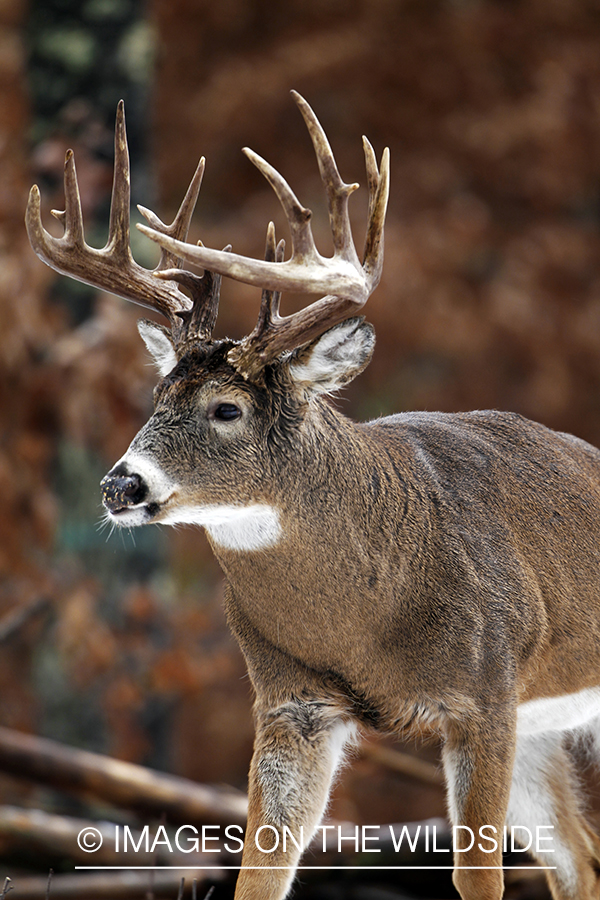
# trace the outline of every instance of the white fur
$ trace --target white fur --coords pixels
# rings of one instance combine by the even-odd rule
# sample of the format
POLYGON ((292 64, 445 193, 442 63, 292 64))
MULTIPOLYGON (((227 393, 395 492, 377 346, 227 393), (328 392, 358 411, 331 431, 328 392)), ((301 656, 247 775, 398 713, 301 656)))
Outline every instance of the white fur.
POLYGON ((145 505, 141 504, 140 505, 126 508, 118 512, 106 511, 106 520, 121 527, 129 528, 136 527, 147 524, 149 520, 145 505))
POLYGON ((309 811, 310 830, 304 834, 304 846, 309 844, 325 814, 332 782, 338 769, 344 760, 346 745, 356 742, 357 728, 356 723, 338 720, 326 734, 323 749, 322 765, 315 771, 307 770, 293 748, 295 744, 278 746, 274 741, 272 749, 264 749, 261 755, 256 775, 261 786, 262 802, 268 820, 280 824, 291 815, 301 817, 304 812, 309 811), (322 793, 310 791, 306 780, 321 779, 325 789, 322 793), (309 805, 308 810, 303 809, 303 801, 309 805), (305 792, 311 796, 305 798, 305 792))
POLYGON ((321 393, 333 392, 348 382, 366 366, 374 347, 374 331, 368 326, 363 326, 359 320, 349 319, 328 330, 302 353, 299 360, 290 364, 290 375, 296 382, 309 386, 311 390, 321 393))
MULTIPOLYGON (((163 470, 144 455, 129 450, 119 461, 116 465, 124 466, 128 472, 134 472, 140 475, 148 487, 148 492, 152 502, 155 502, 162 506, 173 496, 177 488, 176 483, 169 479, 163 470)), ((147 500, 135 506, 129 506, 116 513, 109 511, 107 513, 108 519, 121 527, 137 527, 148 523, 147 500)))
POLYGON ((576 693, 564 695, 557 697, 536 699, 520 705, 517 712, 517 733, 521 735, 536 734, 548 731, 560 731, 571 730, 600 714, 600 687, 584 689, 576 693))
POLYGON ((552 769, 552 756, 561 742, 561 737, 554 733, 521 736, 517 742, 507 820, 510 824, 529 827, 534 834, 536 826, 547 825, 556 825, 553 809, 553 803, 548 791, 547 776, 552 769))
POLYGON ((337 772, 344 762, 348 745, 356 744, 358 733, 357 723, 339 720, 329 732, 329 764, 331 768, 330 782, 319 811, 317 820, 310 835, 307 835, 307 846, 314 835, 319 824, 323 819, 328 805, 330 788, 337 772))
MULTIPOLYGON (((555 809, 555 804, 548 781, 549 774, 559 765, 562 751, 562 735, 557 731, 521 735, 517 742, 507 817, 507 822, 511 825, 526 826, 534 836, 538 826, 551 826, 554 831, 545 831, 543 836, 553 838, 542 845, 548 852, 539 857, 547 866, 556 866, 557 874, 564 889, 574 894, 578 881, 577 870, 573 854, 561 839, 555 809)), ((569 773, 565 772, 563 776, 569 778, 569 773)))
POLYGON ((180 506, 168 511, 160 520, 163 524, 195 524, 205 527, 212 540, 223 548, 239 551, 253 551, 275 546, 282 536, 278 510, 266 504, 253 504, 248 506, 232 505, 180 506))
POLYGON ((333 763, 333 768, 334 774, 344 761, 346 748, 350 744, 355 744, 358 736, 358 728, 355 722, 347 721, 338 721, 330 733, 330 752, 333 763))
POLYGON ((457 749, 451 748, 447 744, 443 749, 443 762, 447 788, 447 801, 449 817, 453 825, 463 824, 463 810, 470 786, 472 768, 469 764, 467 757, 457 749))
MULTIPOLYGON (((577 869, 571 851, 560 838, 554 804, 547 776, 556 764, 553 758, 562 748, 562 735, 557 731, 527 735, 521 735, 517 742, 506 821, 509 826, 526 826, 534 837, 539 826, 551 826, 541 835, 552 839, 540 845, 548 851, 539 857, 542 864, 557 868, 557 874, 564 888, 573 893, 577 885, 577 869)), ((453 824, 462 824, 462 814, 471 779, 470 767, 467 759, 460 751, 446 747, 443 752, 444 769, 448 786, 448 803, 450 818, 453 824)))
POLYGON ((148 320, 141 319, 137 324, 138 330, 162 377, 166 376, 174 367, 178 363, 173 344, 166 333, 156 324, 148 320))
POLYGON ((161 467, 144 454, 129 450, 119 461, 115 466, 124 465, 128 472, 137 473, 147 485, 149 498, 146 502, 155 502, 162 506, 178 491, 178 484, 170 478, 161 467))
POLYGON ((299 363, 291 364, 290 373, 295 380, 312 383, 320 383, 324 381, 336 380, 337 369, 340 365, 345 367, 347 361, 341 354, 342 348, 346 349, 347 335, 339 329, 333 328, 319 339, 307 360, 299 363))
MULTIPOLYGON (((563 778, 570 778, 570 773, 564 770, 563 732, 577 729, 600 714, 600 688, 589 688, 578 692, 557 697, 536 699, 520 705, 517 712, 517 742, 506 822, 513 826, 526 826, 534 836, 538 826, 550 826, 553 830, 545 831, 544 836, 553 839, 543 845, 549 852, 538 857, 544 864, 556 867, 556 874, 563 888, 569 895, 576 896, 578 883, 577 867, 572 850, 561 837, 555 799, 553 795, 549 775, 563 772, 563 778)), ((453 749, 444 748, 444 765, 448 786, 449 813, 453 822, 459 822, 469 786, 470 776, 467 763, 460 752, 453 749)))

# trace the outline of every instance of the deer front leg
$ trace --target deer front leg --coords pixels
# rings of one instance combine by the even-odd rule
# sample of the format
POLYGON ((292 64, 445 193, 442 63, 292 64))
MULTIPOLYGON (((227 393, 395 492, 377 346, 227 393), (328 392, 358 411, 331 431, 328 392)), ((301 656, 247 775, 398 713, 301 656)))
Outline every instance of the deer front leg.
POLYGON ((341 759, 344 745, 355 731, 354 726, 329 704, 318 700, 292 700, 275 709, 257 709, 255 748, 249 776, 249 811, 242 865, 235 893, 236 900, 280 900, 288 893, 302 851, 308 844, 324 813, 333 775, 341 759))
POLYGON ((463 900, 501 900, 503 893, 502 852, 502 836, 509 799, 516 738, 515 716, 504 709, 487 710, 485 719, 477 717, 449 730, 443 756, 448 789, 449 813, 455 830, 454 853, 454 884, 463 900), (495 847, 489 837, 497 839, 495 847))

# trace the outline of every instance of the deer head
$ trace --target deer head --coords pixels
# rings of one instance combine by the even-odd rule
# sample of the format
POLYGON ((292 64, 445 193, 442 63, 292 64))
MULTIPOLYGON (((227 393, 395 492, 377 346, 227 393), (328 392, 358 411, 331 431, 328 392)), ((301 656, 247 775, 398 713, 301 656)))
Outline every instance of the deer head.
POLYGON ((352 239, 348 208, 348 197, 359 185, 343 183, 324 132, 306 100, 294 94, 311 136, 327 197, 334 248, 333 258, 323 258, 316 249, 310 225, 311 211, 303 207, 283 177, 259 156, 246 148, 245 153, 271 184, 284 209, 291 233, 292 255, 284 261, 285 243, 276 241, 273 223, 268 224, 265 260, 248 259, 227 249, 218 251, 185 242, 204 171, 202 158, 174 222, 167 227, 152 211, 139 207, 149 225, 137 227, 162 247, 158 267, 150 272, 133 261, 129 244, 129 166, 123 103, 118 106, 115 137, 115 167, 108 242, 103 250, 95 250, 85 243, 74 159, 69 151, 65 165, 66 210, 52 213, 65 225, 64 236, 53 238, 41 225, 39 189, 32 187, 26 219, 31 244, 42 260, 58 271, 152 309, 168 319, 168 328, 142 319, 138 328, 163 377, 155 392, 155 413, 102 483, 103 499, 111 519, 121 525, 192 522, 206 526, 215 540, 252 549, 278 540, 279 520, 269 500, 278 461, 274 448, 292 448, 298 432, 289 426, 304 419, 312 397, 334 391, 355 377, 369 362, 374 344, 373 328, 356 315, 380 280, 383 256, 383 227, 389 187, 389 153, 384 152, 380 174, 371 145, 363 139, 370 201, 364 255, 361 263, 352 239), (222 274, 263 288, 257 327, 240 342, 213 340, 222 274), (288 318, 278 314, 283 289, 324 295, 288 318), (203 277, 182 269, 183 259, 204 269, 203 277))

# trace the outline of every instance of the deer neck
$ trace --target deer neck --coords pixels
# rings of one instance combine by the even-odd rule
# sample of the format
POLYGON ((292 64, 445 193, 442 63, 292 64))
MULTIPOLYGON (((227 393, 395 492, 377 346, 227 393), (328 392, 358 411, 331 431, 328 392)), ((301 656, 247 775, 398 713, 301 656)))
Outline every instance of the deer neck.
POLYGON ((399 441, 391 444, 366 425, 357 424, 335 411, 326 401, 313 402, 305 421, 301 441, 288 445, 284 468, 272 473, 272 484, 267 501, 259 500, 249 515, 256 514, 254 524, 265 538, 249 549, 225 545, 213 528, 208 532, 214 551, 234 590, 241 596, 281 593, 292 583, 309 593, 315 583, 325 582, 322 574, 343 571, 359 594, 381 583, 382 545, 390 547, 391 559, 385 564, 401 573, 421 548, 414 545, 414 534, 427 535, 430 529, 427 506, 410 476, 413 463, 408 449, 399 441))

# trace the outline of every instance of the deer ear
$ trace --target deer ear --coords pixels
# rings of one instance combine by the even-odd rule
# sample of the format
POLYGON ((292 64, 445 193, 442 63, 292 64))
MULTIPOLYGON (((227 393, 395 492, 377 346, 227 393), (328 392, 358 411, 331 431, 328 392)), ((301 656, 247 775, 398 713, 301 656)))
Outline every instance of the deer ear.
POLYGON ((309 393, 327 393, 332 392, 346 385, 365 369, 371 359, 375 344, 375 329, 361 317, 355 317, 347 320, 331 328, 292 358, 289 371, 294 382, 309 393))
POLYGON ((169 329, 147 319, 139 319, 137 325, 139 333, 143 340, 156 365, 161 376, 165 376, 173 369, 177 362, 174 346, 169 329))

